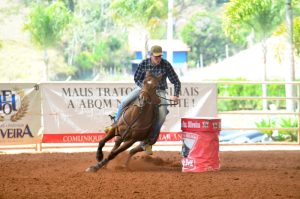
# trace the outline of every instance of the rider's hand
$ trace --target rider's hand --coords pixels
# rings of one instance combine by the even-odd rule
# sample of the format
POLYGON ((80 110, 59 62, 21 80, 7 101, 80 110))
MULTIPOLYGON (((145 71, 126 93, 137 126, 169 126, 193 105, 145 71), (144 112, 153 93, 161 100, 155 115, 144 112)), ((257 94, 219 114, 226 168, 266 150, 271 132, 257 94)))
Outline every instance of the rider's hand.
POLYGON ((171 100, 173 100, 177 105, 179 102, 179 97, 175 96, 171 96, 171 100))

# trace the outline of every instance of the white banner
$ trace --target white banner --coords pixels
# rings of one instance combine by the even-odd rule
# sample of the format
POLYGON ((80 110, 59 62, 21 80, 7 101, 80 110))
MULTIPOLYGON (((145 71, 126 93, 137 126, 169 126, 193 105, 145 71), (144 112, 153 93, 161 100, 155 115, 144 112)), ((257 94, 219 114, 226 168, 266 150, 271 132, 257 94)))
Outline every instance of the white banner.
MULTIPOLYGON (((50 135, 61 134, 88 134, 103 133, 105 127, 112 123, 108 115, 116 111, 122 97, 127 95, 134 87, 134 83, 71 83, 44 83, 40 85, 42 94, 43 119, 44 127, 44 134, 50 135)), ((182 86, 179 105, 169 107, 170 112, 164 125, 161 130, 165 132, 180 132, 180 117, 217 117, 217 111, 216 103, 217 93, 216 84, 208 83, 182 83, 182 86)), ((173 95, 173 85, 169 84, 168 94, 173 95)), ((83 138, 84 139, 99 139, 99 137, 83 138)), ((51 139, 46 138, 46 142, 51 141, 51 139)), ((57 142, 64 138, 57 138, 57 142)))
POLYGON ((32 83, 2 83, 0 86, 0 145, 29 144, 41 143, 42 138, 39 134, 41 131, 41 108, 40 93, 39 88, 36 84, 32 83))

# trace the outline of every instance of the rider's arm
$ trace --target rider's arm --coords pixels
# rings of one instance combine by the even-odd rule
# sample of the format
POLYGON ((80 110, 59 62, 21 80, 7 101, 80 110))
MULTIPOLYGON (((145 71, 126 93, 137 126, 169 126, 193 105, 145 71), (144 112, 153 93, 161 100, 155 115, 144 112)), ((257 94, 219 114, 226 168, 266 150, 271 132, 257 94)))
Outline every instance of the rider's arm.
POLYGON ((139 64, 137 69, 134 75, 134 80, 137 86, 138 85, 140 87, 144 86, 143 85, 143 82, 145 74, 145 70, 143 70, 143 62, 139 64))
POLYGON ((172 64, 169 64, 168 71, 168 78, 170 81, 174 86, 174 96, 178 98, 180 93, 181 87, 181 83, 178 77, 178 76, 175 71, 171 65, 172 64))

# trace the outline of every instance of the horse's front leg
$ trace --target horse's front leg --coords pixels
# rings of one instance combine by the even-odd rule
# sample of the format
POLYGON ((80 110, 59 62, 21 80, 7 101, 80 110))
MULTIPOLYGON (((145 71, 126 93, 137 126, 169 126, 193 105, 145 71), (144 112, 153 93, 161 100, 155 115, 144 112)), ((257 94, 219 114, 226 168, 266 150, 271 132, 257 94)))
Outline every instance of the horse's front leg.
MULTIPOLYGON (((116 136, 115 139, 115 143, 111 151, 113 151, 117 149, 121 144, 123 141, 120 136, 116 136)), ((108 164, 107 162, 103 167, 104 168, 106 168, 108 164)))
POLYGON ((103 153, 102 149, 107 141, 114 137, 114 132, 109 131, 107 135, 101 140, 100 140, 96 154, 97 164, 89 167, 84 171, 89 172, 96 172, 101 168, 107 164, 108 160, 106 159, 103 160, 103 153))
POLYGON ((131 149, 128 156, 125 161, 123 167, 127 168, 132 157, 134 155, 139 152, 143 151, 143 149, 140 144, 139 145, 131 149))
POLYGON ((98 148, 96 154, 96 158, 98 162, 102 161, 103 157, 103 153, 102 148, 106 145, 104 144, 115 136, 115 128, 112 128, 106 132, 106 136, 101 140, 99 141, 98 148))
POLYGON ((98 171, 98 170, 106 165, 109 161, 113 159, 120 153, 124 151, 134 144, 135 141, 137 141, 132 139, 127 141, 126 141, 119 147, 115 150, 111 151, 107 158, 102 160, 103 161, 99 162, 94 166, 92 166, 86 169, 86 172, 94 172, 98 171))

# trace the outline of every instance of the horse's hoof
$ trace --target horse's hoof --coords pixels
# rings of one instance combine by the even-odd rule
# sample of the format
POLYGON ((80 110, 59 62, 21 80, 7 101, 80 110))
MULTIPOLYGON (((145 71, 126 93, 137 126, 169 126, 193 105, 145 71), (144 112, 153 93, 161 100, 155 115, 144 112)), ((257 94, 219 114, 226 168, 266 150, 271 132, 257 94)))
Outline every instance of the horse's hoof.
POLYGON ((84 171, 88 172, 93 173, 97 172, 98 169, 94 166, 92 166, 88 168, 84 171))

